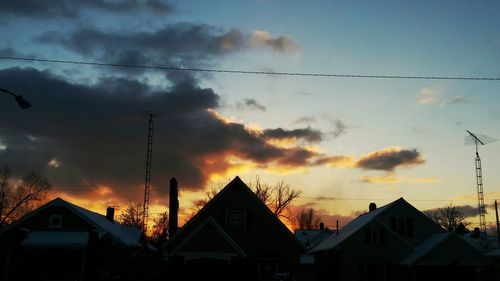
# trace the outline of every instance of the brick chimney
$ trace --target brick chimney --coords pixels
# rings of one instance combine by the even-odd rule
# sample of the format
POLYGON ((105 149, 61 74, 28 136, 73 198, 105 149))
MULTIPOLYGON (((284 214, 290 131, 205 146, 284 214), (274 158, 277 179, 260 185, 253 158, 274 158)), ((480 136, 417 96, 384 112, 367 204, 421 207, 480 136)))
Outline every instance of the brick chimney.
POLYGON ((176 232, 178 228, 178 211, 179 207, 178 194, 178 185, 177 181, 174 176, 170 181, 170 185, 169 206, 169 237, 172 237, 176 232))
POLYGON ((107 207, 106 214, 106 219, 111 222, 114 223, 114 211, 115 211, 113 207, 107 207))

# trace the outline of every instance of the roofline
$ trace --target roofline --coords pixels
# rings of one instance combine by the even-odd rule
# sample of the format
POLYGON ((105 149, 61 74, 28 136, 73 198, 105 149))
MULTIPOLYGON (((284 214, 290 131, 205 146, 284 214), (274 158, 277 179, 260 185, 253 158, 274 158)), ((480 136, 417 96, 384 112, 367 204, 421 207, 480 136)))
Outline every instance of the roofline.
POLYGON ((241 180, 239 176, 237 176, 230 182, 220 191, 201 209, 178 231, 174 235, 170 240, 166 246, 166 247, 178 238, 183 232, 187 231, 186 229, 202 214, 206 212, 206 210, 218 200, 230 187, 238 182, 242 184, 247 192, 249 192, 254 199, 261 204, 276 222, 283 228, 284 228, 288 235, 291 236, 294 241, 300 246, 301 250, 305 252, 307 250, 302 243, 298 239, 274 213, 269 209, 265 203, 260 200, 252 190, 241 180))
POLYGON ((48 202, 17 220, 6 227, 0 230, 0 235, 1 235, 22 222, 34 216, 43 210, 51 206, 57 206, 57 204, 62 204, 59 206, 63 206, 67 208, 76 215, 100 231, 104 231, 117 238, 116 241, 119 241, 120 244, 127 245, 112 233, 103 228, 81 213, 76 207, 81 208, 85 210, 96 214, 104 217, 104 215, 97 213, 74 204, 67 201, 59 197, 58 197, 48 202))
MULTIPOLYGON (((452 237, 456 237, 460 242, 458 243, 461 243, 467 247, 468 247, 484 258, 484 259, 493 264, 495 263, 492 258, 491 258, 486 254, 482 252, 464 239, 460 236, 452 232, 446 232, 442 233, 438 233, 433 235, 442 234, 445 236, 442 239, 432 247, 423 252, 421 256, 418 258, 416 258, 414 262, 407 264, 402 264, 405 265, 418 265, 418 261, 425 257, 434 250, 437 246, 450 239, 452 239, 452 237)), ((424 243, 428 240, 426 240, 421 243, 424 243)), ((405 258, 401 261, 403 261, 407 258, 405 258)), ((428 238, 429 240, 432 236, 428 238)))
MULTIPOLYGON (((379 222, 377 218, 378 217, 382 214, 383 214, 392 208, 396 205, 396 202, 400 202, 401 201, 414 208, 414 207, 410 204, 402 197, 399 198, 376 209, 375 211, 384 208, 382 211, 369 220, 359 228, 356 232, 362 229, 368 224, 371 222, 376 221, 378 224, 383 225, 387 230, 388 228, 382 223, 379 222)), ((338 246, 351 238, 352 234, 351 235, 347 237, 337 245, 336 244, 333 248, 321 250, 315 250, 315 248, 322 244, 324 241, 318 244, 313 248, 308 251, 308 252, 313 254, 316 253, 320 252, 333 251, 338 246)), ((362 216, 371 213, 369 212, 365 213, 363 213, 363 214, 350 221, 347 225, 344 226, 344 228, 362 216)), ((420 214, 421 212, 417 209, 415 208, 420 214)), ((411 244, 409 245, 413 248, 411 244)), ((393 232, 392 229, 391 232, 393 232)), ((331 234, 334 235, 336 234, 331 234)), ((409 243, 404 243, 407 244, 409 243)))
POLYGON ((197 233, 203 229, 206 224, 211 224, 222 236, 230 245, 235 251, 238 254, 245 259, 247 256, 246 254, 238 245, 223 229, 210 215, 208 218, 200 224, 178 245, 168 254, 169 257, 173 256, 178 253, 180 249, 190 241, 197 233))
POLYGON ((53 205, 60 201, 63 202, 61 203, 67 202, 59 197, 56 197, 56 198, 46 203, 34 210, 15 221, 4 228, 0 230, 0 235, 4 234, 6 232, 17 225, 26 220, 37 214, 48 207, 53 205))

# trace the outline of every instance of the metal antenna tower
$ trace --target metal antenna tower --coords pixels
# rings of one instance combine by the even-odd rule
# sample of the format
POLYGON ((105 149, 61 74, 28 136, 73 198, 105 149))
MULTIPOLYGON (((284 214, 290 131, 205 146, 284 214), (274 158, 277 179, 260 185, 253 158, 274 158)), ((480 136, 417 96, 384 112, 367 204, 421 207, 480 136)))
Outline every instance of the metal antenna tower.
POLYGON ((478 152, 478 145, 484 145, 488 143, 496 141, 496 139, 483 135, 478 135, 466 130, 468 134, 465 138, 465 145, 474 145, 476 153, 475 161, 476 181, 478 196, 478 205, 480 221, 480 225, 481 239, 485 239, 486 229, 485 212, 484 198, 483 187, 482 172, 481 159, 478 152))
POLYGON ((147 230, 147 225, 149 213, 150 190, 151 176, 152 147, 153 133, 154 118, 157 117, 157 114, 146 110, 143 114, 149 118, 148 125, 147 149, 146 160, 145 186, 144 191, 143 215, 143 222, 142 220, 143 227, 143 231, 146 232, 147 230))

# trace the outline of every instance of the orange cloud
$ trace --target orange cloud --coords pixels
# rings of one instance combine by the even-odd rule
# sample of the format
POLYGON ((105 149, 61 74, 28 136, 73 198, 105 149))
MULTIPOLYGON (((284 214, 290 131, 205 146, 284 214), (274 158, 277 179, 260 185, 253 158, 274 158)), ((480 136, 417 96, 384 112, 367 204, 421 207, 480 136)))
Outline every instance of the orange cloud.
POLYGON ((391 175, 379 176, 365 176, 361 177, 360 181, 364 183, 381 184, 400 184, 405 183, 405 184, 428 183, 435 183, 439 181, 438 178, 434 177, 412 178, 396 176, 397 175, 389 174, 391 175))

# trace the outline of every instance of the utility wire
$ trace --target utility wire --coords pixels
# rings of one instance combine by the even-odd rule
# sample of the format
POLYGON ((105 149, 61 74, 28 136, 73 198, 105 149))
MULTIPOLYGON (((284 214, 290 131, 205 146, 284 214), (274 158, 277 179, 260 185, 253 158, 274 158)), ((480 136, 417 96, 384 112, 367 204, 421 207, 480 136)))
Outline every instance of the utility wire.
POLYGON ((219 73, 241 74, 260 75, 289 76, 318 77, 351 78, 362 78, 385 79, 402 79, 425 80, 462 80, 485 81, 500 81, 500 77, 469 77, 459 76, 455 77, 451 76, 416 76, 394 75, 374 75, 352 74, 339 74, 317 73, 289 72, 256 71, 221 69, 195 68, 174 67, 158 65, 142 65, 107 63, 69 60, 46 59, 8 56, 0 56, 0 59, 5 60, 13 60, 35 62, 55 63, 97 66, 119 67, 124 68, 147 69, 174 71, 204 72, 219 73))

